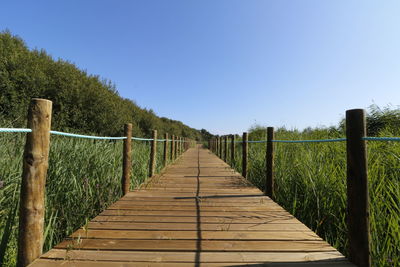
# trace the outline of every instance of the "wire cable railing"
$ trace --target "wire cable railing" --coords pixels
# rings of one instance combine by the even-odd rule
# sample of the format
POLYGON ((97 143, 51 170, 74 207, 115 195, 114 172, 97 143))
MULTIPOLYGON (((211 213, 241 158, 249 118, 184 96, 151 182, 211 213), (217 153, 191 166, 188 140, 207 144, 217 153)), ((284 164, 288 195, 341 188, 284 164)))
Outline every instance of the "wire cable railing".
MULTIPOLYGON (((58 131, 50 130, 50 134, 58 135, 63 136, 69 137, 80 138, 98 140, 123 140, 128 138, 126 137, 118 137, 102 136, 98 136, 86 135, 70 133, 58 131)), ((28 133, 32 132, 32 130, 28 128, 0 128, 0 133, 28 133)), ((176 140, 168 139, 156 139, 157 142, 166 142, 164 141, 172 142, 170 141, 179 142, 190 142, 192 141, 175 139, 176 140)), ((132 137, 132 140, 141 141, 152 141, 155 139, 150 138, 132 137)))

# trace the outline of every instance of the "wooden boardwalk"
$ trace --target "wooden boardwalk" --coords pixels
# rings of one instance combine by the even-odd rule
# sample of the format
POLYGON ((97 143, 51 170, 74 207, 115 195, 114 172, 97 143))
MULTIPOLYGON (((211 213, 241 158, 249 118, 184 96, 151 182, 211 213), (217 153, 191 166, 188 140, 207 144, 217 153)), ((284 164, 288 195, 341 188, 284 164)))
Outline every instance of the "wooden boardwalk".
POLYGON ((140 190, 129 193, 95 218, 85 227, 75 232, 71 236, 35 261, 31 266, 192 266, 260 266, 264 265, 295 266, 311 265, 316 266, 352 266, 340 253, 320 238, 303 224, 253 186, 210 151, 198 147, 190 149, 175 164, 170 166, 161 176, 152 179, 150 183, 140 190))

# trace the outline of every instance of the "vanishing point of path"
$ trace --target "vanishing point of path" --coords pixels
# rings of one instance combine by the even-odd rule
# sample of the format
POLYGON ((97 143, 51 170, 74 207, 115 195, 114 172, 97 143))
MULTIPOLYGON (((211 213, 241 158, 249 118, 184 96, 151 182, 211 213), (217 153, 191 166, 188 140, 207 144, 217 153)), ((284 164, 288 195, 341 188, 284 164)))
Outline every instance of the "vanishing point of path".
POLYGON ((161 176, 154 178, 142 189, 130 192, 91 221, 88 225, 74 233, 67 239, 35 261, 31 266, 177 266, 260 266, 264 265, 295 266, 352 266, 341 254, 281 207, 263 194, 260 190, 247 182, 241 175, 234 171, 224 162, 208 150, 198 147, 190 149, 174 164, 169 167, 161 176))

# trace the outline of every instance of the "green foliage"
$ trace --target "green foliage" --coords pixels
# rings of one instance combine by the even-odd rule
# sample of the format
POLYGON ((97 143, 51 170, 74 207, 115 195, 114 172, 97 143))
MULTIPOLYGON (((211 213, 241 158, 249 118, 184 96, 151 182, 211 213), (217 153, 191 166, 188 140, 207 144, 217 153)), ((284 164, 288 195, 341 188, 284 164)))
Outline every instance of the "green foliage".
POLYGON ((199 140, 203 139, 202 132, 189 127, 178 121, 157 117, 153 111, 140 108, 130 100, 120 97, 111 81, 101 79, 97 76, 88 74, 84 71, 78 69, 74 64, 61 59, 55 60, 43 50, 29 50, 23 40, 6 31, 0 34, 0 117, 12 122, 15 127, 24 127, 26 123, 26 116, 28 105, 31 99, 35 97, 45 98, 53 101, 53 111, 52 128, 55 130, 115 136, 123 134, 123 124, 131 121, 134 125, 133 130, 133 135, 150 137, 152 129, 157 129, 160 136, 167 133, 199 140))

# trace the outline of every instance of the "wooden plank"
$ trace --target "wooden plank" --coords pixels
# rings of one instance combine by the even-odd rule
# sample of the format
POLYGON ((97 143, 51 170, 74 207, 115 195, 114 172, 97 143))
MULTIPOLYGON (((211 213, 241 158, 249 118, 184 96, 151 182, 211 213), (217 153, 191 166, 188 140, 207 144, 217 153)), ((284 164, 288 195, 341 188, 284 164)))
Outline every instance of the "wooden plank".
MULTIPOLYGON (((149 230, 138 230, 134 231, 116 230, 91 230, 93 229, 86 230, 80 229, 70 236, 74 238, 91 238, 124 239, 198 239, 198 231, 163 231, 157 230, 153 231, 149 230)), ((202 238, 208 240, 299 240, 297 241, 306 240, 323 240, 313 232, 307 231, 286 232, 260 231, 203 231, 201 234, 202 238)))
MULTIPOLYGON (((162 239, 156 240, 135 240, 113 239, 74 239, 72 240, 66 240, 57 245, 56 248, 93 249, 121 250, 130 251, 192 251, 194 252, 198 250, 198 240, 166 240, 162 239)), ((336 250, 324 241, 278 241, 250 240, 240 241, 232 240, 228 242, 217 240, 201 240, 201 252, 223 251, 227 252, 227 251, 278 252, 311 252, 334 251, 336 250)))
POLYGON ((265 224, 251 223, 235 224, 227 222, 225 223, 201 223, 200 227, 197 223, 138 223, 130 223, 108 222, 92 222, 94 221, 88 223, 88 227, 91 229, 108 229, 143 230, 147 229, 172 230, 180 231, 185 230, 197 230, 200 228, 201 231, 214 231, 218 230, 222 231, 235 230, 235 231, 239 230, 260 231, 267 230, 284 231, 297 230, 304 231, 308 229, 305 225, 301 224, 285 223, 280 222, 278 223, 271 223, 265 224))
MULTIPOLYGON (((204 205, 198 208, 202 211, 223 211, 221 212, 232 211, 238 212, 243 211, 280 211, 283 209, 278 206, 248 206, 240 207, 242 206, 230 207, 216 206, 208 205, 204 205)), ((110 206, 109 209, 133 210, 138 210, 143 211, 148 210, 148 211, 152 210, 156 210, 160 211, 167 210, 167 211, 171 210, 171 206, 140 206, 142 205, 133 206, 128 203, 117 203, 110 206)), ((173 207, 175 211, 191 211, 195 209, 195 207, 181 205, 177 205, 173 207)))
MULTIPOLYGON (((193 262, 196 254, 195 252, 165 252, 161 251, 156 254, 154 252, 138 251, 102 251, 100 252, 92 250, 73 250, 67 251, 63 249, 54 249, 44 254, 45 258, 63 259, 67 257, 71 260, 86 260, 109 261, 143 262, 193 262)), ((273 252, 201 252, 201 261, 205 263, 220 262, 224 263, 229 262, 245 262, 249 263, 264 262, 278 262, 282 261, 287 262, 298 262, 307 261, 309 264, 311 261, 326 260, 341 262, 345 261, 345 258, 338 252, 332 251, 334 252, 300 252, 296 253, 280 252, 279 253, 273 252)))
MULTIPOLYGON (((128 222, 132 223, 137 222, 175 222, 173 223, 180 222, 184 223, 188 222, 195 223, 200 219, 196 216, 136 216, 138 215, 130 216, 105 216, 99 215, 91 221, 96 222, 128 222)), ((201 223, 227 223, 225 222, 234 223, 278 223, 282 222, 287 223, 294 223, 298 224, 300 222, 292 216, 285 216, 266 216, 263 218, 239 216, 201 217, 201 223)))
MULTIPOLYGON (((147 211, 133 210, 111 209, 107 209, 100 214, 103 215, 142 215, 165 216, 196 216, 198 215, 197 211, 193 210, 189 211, 176 211, 172 210, 158 211, 147 211)), ((269 214, 287 214, 287 211, 276 211, 254 212, 248 212, 240 211, 242 212, 234 211, 230 212, 212 211, 201 211, 201 217, 216 216, 230 216, 235 215, 240 216, 240 215, 249 217, 252 216, 254 217, 265 216, 269 214)))
MULTIPOLYGON (((111 261, 90 262, 84 261, 67 261, 67 262, 52 260, 40 260, 39 264, 45 264, 43 265, 34 265, 37 266, 65 266, 66 262, 70 266, 74 267, 77 266, 85 267, 106 266, 120 266, 127 267, 131 266, 140 267, 142 266, 147 267, 160 267, 158 266, 167 267, 176 267, 197 266, 201 263, 187 262, 183 263, 171 262, 123 262, 119 261, 115 262, 111 261)), ((333 261, 328 261, 330 262, 324 260, 319 263, 314 262, 308 263, 266 263, 270 266, 304 266, 304 265, 337 267, 338 266, 354 266, 349 263, 345 263, 333 261)), ((207 266, 211 267, 230 266, 243 266, 243 262, 226 262, 224 263, 207 263, 207 266)), ((260 262, 256 262, 250 266, 265 266, 265 263, 260 262)))

